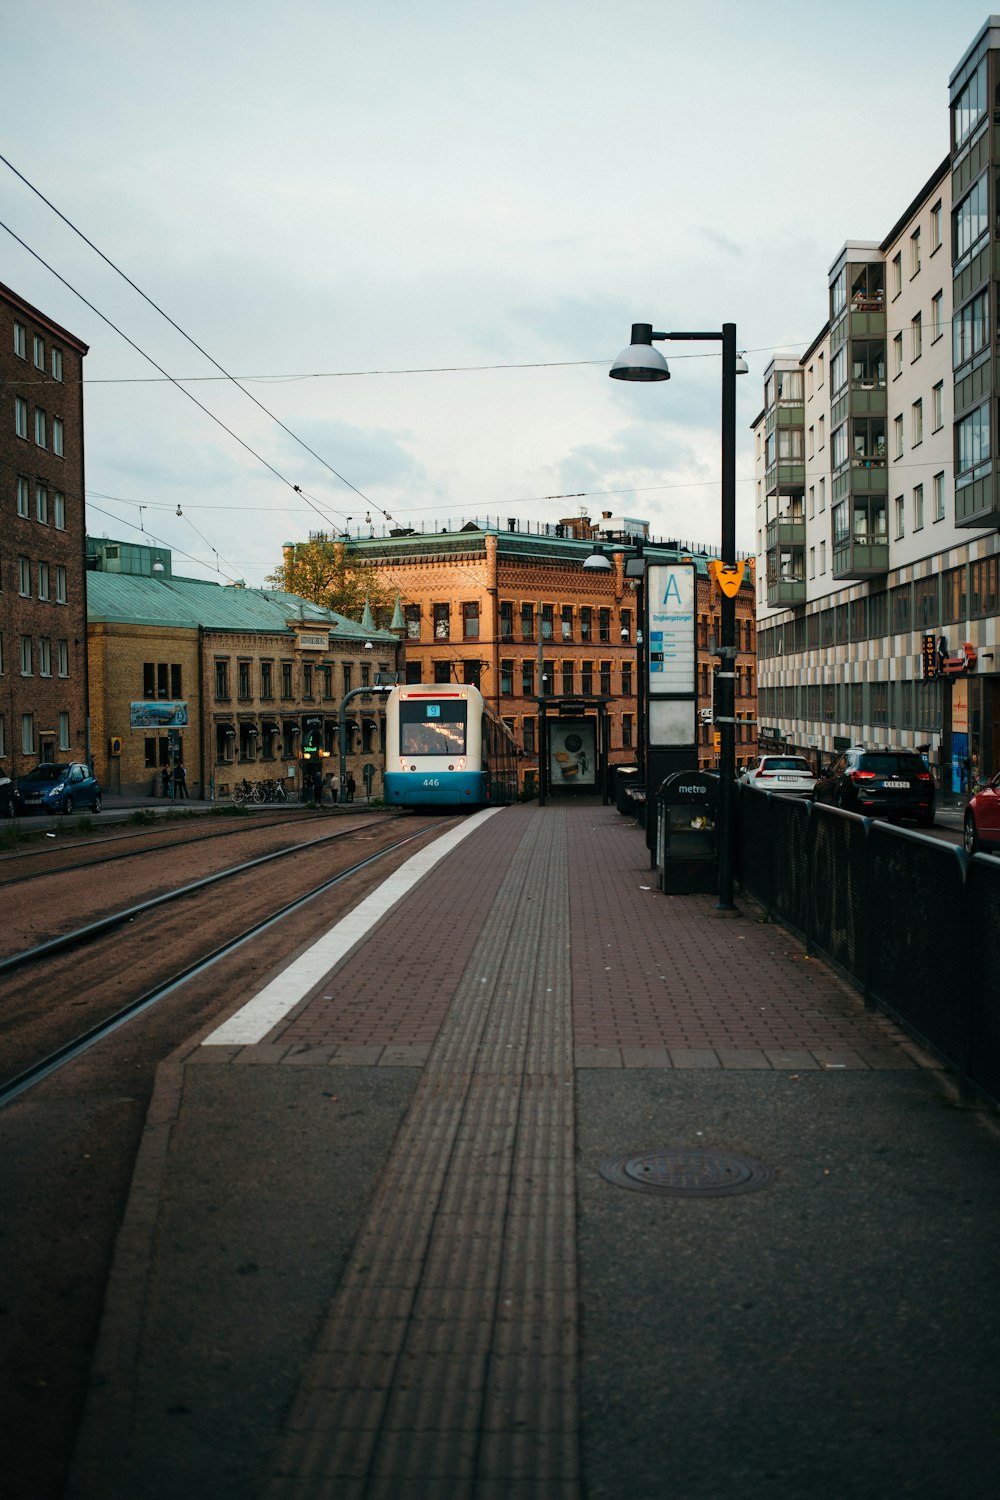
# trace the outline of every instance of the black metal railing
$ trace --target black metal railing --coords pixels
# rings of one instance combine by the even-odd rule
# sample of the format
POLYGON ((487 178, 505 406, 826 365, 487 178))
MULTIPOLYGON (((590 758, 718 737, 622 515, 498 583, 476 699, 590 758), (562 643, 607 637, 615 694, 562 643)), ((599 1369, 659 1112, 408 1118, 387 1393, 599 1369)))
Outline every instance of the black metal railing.
POLYGON ((829 807, 742 787, 738 803, 738 861, 741 886, 763 906, 768 916, 791 929, 860 991, 868 1007, 884 1011, 952 1067, 966 1084, 1000 1104, 1000 858, 982 854, 969 858, 963 850, 924 834, 829 807))

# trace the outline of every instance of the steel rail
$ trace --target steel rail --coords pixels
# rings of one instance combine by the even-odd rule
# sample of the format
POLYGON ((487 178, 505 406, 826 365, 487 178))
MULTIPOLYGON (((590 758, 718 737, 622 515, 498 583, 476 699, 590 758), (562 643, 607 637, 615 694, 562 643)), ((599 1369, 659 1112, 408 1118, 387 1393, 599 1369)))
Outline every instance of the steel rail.
MULTIPOLYGON (((146 900, 31 948, 23 950, 0 960, 0 975, 10 973, 40 959, 71 949, 126 923, 149 911, 275 860, 302 853, 319 845, 352 836, 358 832, 357 828, 346 829, 263 855, 146 900)), ((365 824, 366 829, 397 820, 395 816, 365 824)))
MULTIPOLYGON (((293 814, 280 818, 232 827, 214 828, 209 831, 140 849, 125 850, 91 862, 60 866, 40 871, 28 871, 0 879, 0 889, 21 884, 29 880, 96 867, 116 860, 141 857, 146 854, 165 852, 209 839, 236 836, 261 829, 278 828, 303 821, 303 814, 293 814)), ((156 828, 150 825, 132 834, 103 839, 90 839, 71 846, 73 851, 135 841, 154 834, 168 832, 168 828, 156 828)), ((7 860, 0 859, 0 872, 7 864, 49 856, 58 851, 58 845, 23 851, 7 860)))
POLYGON ((0 1109, 86 1051, 187 982, 329 889, 422 836, 428 829, 422 829, 371 855, 333 876, 220 946, 167 981, 159 984, 34 1064, 0 1085, 0 1109))

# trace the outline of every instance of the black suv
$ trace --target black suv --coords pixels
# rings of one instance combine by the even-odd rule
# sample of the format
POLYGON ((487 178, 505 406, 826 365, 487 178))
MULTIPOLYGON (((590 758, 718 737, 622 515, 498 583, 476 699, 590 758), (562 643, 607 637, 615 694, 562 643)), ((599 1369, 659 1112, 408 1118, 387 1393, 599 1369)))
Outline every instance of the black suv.
POLYGON ((817 779, 814 795, 814 801, 830 804, 868 816, 914 819, 920 827, 931 827, 934 821, 935 782, 921 755, 916 752, 884 749, 870 750, 853 746, 842 754, 827 771, 817 779))

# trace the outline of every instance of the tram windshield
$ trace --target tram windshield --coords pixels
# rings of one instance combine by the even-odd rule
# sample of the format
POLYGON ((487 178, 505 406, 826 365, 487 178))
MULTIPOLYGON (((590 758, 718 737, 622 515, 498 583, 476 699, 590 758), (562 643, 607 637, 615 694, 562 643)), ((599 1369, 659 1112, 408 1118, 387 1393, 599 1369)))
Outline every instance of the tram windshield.
POLYGON ((419 700, 401 699, 400 704, 400 751, 401 755, 465 754, 466 742, 467 702, 463 699, 419 700))

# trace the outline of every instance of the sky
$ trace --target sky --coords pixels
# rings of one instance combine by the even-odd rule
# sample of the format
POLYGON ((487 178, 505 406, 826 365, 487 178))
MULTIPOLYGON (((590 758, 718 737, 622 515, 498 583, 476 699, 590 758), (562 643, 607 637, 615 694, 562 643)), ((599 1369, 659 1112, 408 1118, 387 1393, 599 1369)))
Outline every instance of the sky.
POLYGON ((738 380, 737 547, 754 550, 752 421, 763 405, 763 373, 774 354, 801 354, 825 323, 828 269, 847 239, 881 241, 948 152, 948 77, 990 14, 978 1, 806 0, 336 0, 86 0, 0 0, 6 84, 0 110, 0 280, 85 341, 86 492, 89 534, 172 547, 175 572, 259 586, 280 562, 282 544, 314 533, 456 526, 473 517, 539 523, 604 511, 649 521, 652 536, 718 547, 721 365, 715 344, 665 344, 672 380, 647 386, 610 380, 606 371, 637 320, 663 330, 714 331, 733 321, 751 372, 738 380))

